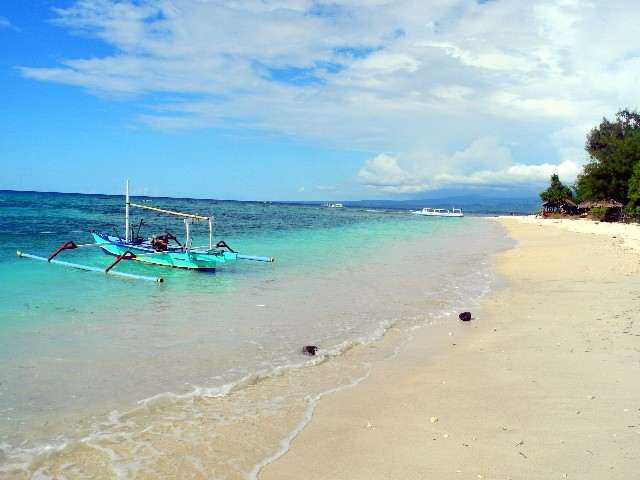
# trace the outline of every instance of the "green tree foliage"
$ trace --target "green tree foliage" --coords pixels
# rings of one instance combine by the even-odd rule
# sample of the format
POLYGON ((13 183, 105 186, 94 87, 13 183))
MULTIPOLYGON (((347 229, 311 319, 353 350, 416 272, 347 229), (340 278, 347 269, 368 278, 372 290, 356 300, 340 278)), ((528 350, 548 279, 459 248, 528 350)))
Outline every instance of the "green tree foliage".
POLYGON ((586 139, 585 148, 590 157, 590 162, 584 167, 583 171, 578 177, 576 186, 577 196, 584 200, 593 200, 612 199, 625 204, 627 201, 630 182, 640 182, 640 171, 635 180, 631 181, 634 167, 640 160, 640 114, 636 111, 630 111, 626 109, 619 111, 616 115, 616 120, 612 122, 604 118, 600 125, 591 130, 586 139))
POLYGON ((561 183, 558 174, 552 174, 550 181, 550 185, 545 191, 540 193, 540 198, 545 202, 549 202, 567 199, 571 199, 573 195, 571 188, 561 183))
POLYGON ((630 180, 629 179, 628 197, 629 202, 626 207, 626 210, 632 213, 640 213, 640 161, 634 165, 632 172, 632 176, 630 180))

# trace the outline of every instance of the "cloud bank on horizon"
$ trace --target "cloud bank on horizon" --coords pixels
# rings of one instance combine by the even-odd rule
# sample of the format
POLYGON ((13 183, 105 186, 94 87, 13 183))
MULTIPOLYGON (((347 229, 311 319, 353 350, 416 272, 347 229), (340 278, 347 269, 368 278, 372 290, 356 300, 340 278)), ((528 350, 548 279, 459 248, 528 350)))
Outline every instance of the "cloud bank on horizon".
MULTIPOLYGON (((413 197, 444 189, 535 189, 548 183, 551 173, 558 173, 563 183, 572 183, 586 161, 585 136, 605 116, 611 119, 619 109, 638 106, 637 80, 640 76, 640 41, 636 30, 640 17, 635 1, 623 0, 612 3, 584 0, 543 0, 532 2, 509 0, 360 0, 323 2, 299 0, 75 0, 64 8, 54 8, 52 22, 72 34, 103 45, 93 54, 64 59, 49 66, 20 65, 19 72, 26 78, 78 87, 101 97, 145 106, 132 120, 139 126, 162 130, 217 129, 266 132, 302 140, 307 143, 363 152, 361 163, 346 182, 365 187, 374 196, 390 198, 413 197)), ((336 187, 324 185, 318 191, 333 191, 336 187)))

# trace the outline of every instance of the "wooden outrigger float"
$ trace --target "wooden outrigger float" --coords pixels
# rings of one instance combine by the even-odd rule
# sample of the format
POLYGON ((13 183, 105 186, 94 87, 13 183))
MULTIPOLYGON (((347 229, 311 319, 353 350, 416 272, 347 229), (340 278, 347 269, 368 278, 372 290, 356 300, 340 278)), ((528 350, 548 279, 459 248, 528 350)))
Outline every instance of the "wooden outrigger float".
MULTIPOLYGON (((160 283, 163 282, 163 277, 157 277, 145 276, 115 271, 111 270, 114 265, 122 259, 119 259, 115 262, 105 269, 57 260, 52 259, 29 254, 17 251, 18 256, 22 258, 26 258, 43 261, 64 266, 67 266, 83 270, 98 272, 115 275, 127 278, 152 281, 160 283)), ((75 247, 68 247, 64 249, 77 248, 81 246, 77 246, 75 247)))
POLYGON ((162 277, 151 277, 120 272, 112 270, 121 260, 135 260, 145 263, 206 272, 215 272, 217 264, 239 259, 266 262, 273 262, 274 258, 249 255, 242 255, 233 250, 223 240, 213 245, 213 217, 171 211, 149 206, 130 203, 129 194, 129 183, 127 179, 126 188, 125 227, 126 234, 124 239, 119 236, 90 230, 95 243, 79 245, 70 240, 61 246, 48 258, 17 252, 18 256, 81 269, 117 275, 129 278, 162 282, 162 277), (140 228, 145 222, 139 221, 137 233, 129 218, 129 207, 134 207, 182 217, 186 230, 185 242, 181 243, 172 233, 157 234, 147 238, 139 236, 140 228), (61 251, 92 246, 100 247, 105 253, 116 256, 115 261, 105 269, 55 260, 54 259, 61 251), (209 228, 209 246, 192 247, 191 226, 198 221, 207 221, 209 228))

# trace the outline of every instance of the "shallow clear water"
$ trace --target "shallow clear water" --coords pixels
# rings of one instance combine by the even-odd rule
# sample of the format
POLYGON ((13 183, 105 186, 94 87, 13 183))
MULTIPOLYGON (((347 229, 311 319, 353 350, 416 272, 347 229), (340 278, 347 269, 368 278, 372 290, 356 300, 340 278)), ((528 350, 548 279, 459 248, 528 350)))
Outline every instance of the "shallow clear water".
MULTIPOLYGON (((163 284, 126 279, 18 258, 16 250, 46 257, 67 240, 90 244, 89 229, 123 232, 124 203, 121 197, 9 192, 0 193, 0 474, 15 478, 167 476, 179 472, 207 478, 253 478, 264 460, 277 454, 309 415, 310 404, 326 392, 353 384, 366 376, 372 363, 394 351, 411 337, 411 330, 437 320, 458 321, 452 313, 473 308, 494 282, 489 272, 489 254, 508 247, 500 226, 481 218, 431 219, 413 217, 406 211, 320 208, 315 206, 178 199, 151 199, 150 206, 215 216, 214 234, 240 253, 276 257, 276 263, 236 262, 223 263, 214 275, 124 262, 115 267, 126 272, 164 277, 163 284), (312 344, 321 348, 315 358, 300 354, 302 346, 312 344)), ((146 211, 135 211, 132 222, 144 217, 143 235, 169 230, 181 237, 181 222, 146 211)), ((90 247, 60 253, 59 259, 82 264, 105 267, 113 259, 90 247)), ((196 242, 207 244, 206 228, 199 229, 196 242)))

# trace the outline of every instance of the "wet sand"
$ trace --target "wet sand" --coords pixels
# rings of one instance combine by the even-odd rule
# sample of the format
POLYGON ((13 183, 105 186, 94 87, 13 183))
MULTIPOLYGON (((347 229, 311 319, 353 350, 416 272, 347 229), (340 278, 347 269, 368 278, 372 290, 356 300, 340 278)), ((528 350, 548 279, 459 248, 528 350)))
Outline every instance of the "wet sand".
POLYGON ((370 377, 354 387, 322 397, 309 424, 294 439, 288 452, 262 469, 259 480, 311 478, 342 479, 470 479, 637 478, 640 467, 640 227, 589 223, 584 221, 507 217, 488 221, 501 221, 519 246, 496 257, 495 271, 502 279, 502 286, 485 298, 470 322, 445 323, 424 328, 396 357, 375 366, 370 377))

